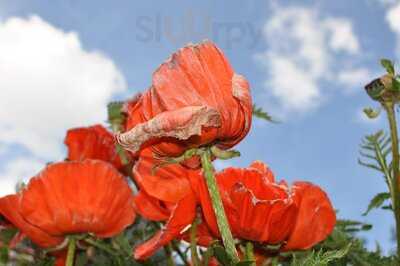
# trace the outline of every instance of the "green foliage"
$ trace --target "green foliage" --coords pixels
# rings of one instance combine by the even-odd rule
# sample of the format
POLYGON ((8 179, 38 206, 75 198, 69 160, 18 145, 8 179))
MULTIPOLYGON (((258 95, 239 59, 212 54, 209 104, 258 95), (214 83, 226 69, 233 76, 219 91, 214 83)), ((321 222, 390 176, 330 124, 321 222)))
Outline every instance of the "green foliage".
POLYGON ((9 256, 9 252, 8 247, 4 246, 5 247, 0 247, 0 265, 4 265, 8 262, 9 256))
POLYGON ((392 189, 391 167, 388 163, 388 156, 391 151, 391 141, 390 137, 381 130, 374 134, 368 135, 362 140, 360 154, 366 161, 359 159, 359 163, 364 166, 373 169, 382 173, 389 188, 392 189))
POLYGON ((400 90, 400 76, 398 75, 394 77, 393 76, 392 83, 392 87, 394 91, 399 92, 400 90))
POLYGON ((395 70, 393 62, 391 60, 383 58, 383 59, 380 60, 381 65, 384 67, 388 74, 393 75, 395 75, 395 70))
POLYGON ((373 119, 377 118, 380 115, 381 109, 374 109, 370 107, 366 107, 368 108, 364 108, 363 111, 368 118, 373 119))
MULTIPOLYGON (((390 199, 391 197, 390 193, 384 192, 380 193, 379 193, 373 197, 373 198, 370 202, 367 209, 363 214, 363 216, 365 216, 373 209, 382 207, 386 200, 390 199)), ((386 207, 385 205, 384 207, 386 207)))
POLYGON ((276 123, 279 121, 274 120, 269 114, 260 107, 258 107, 255 105, 253 105, 253 116, 254 116, 261 119, 268 121, 269 122, 276 123))
POLYGON ((322 249, 318 251, 311 251, 307 256, 302 259, 299 260, 295 255, 290 265, 293 266, 328 266, 329 264, 330 263, 342 258, 348 253, 351 246, 351 244, 349 244, 349 245, 339 250, 334 251, 330 251, 324 252, 322 249))
POLYGON ((364 231, 368 231, 372 229, 372 225, 370 224, 363 223, 358 221, 350 220, 344 219, 346 220, 341 219, 343 220, 338 220, 336 226, 339 230, 344 232, 347 233, 352 233, 364 231))
POLYGON ((393 256, 386 257, 382 255, 379 245, 375 251, 370 251, 365 248, 365 242, 355 236, 354 234, 371 229, 371 226, 357 221, 347 220, 338 220, 336 227, 330 236, 324 241, 310 250, 302 252, 289 252, 282 255, 280 264, 276 264, 274 265, 287 266, 312 266, 314 265, 329 266, 392 266, 397 265, 396 258, 393 256))

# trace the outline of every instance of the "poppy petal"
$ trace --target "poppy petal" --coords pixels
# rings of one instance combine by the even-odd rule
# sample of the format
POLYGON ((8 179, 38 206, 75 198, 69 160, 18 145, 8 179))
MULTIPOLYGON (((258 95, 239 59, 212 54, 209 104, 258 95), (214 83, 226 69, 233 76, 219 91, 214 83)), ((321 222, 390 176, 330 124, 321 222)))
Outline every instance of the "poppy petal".
POLYGON ((143 191, 139 191, 134 200, 135 206, 136 211, 143 217, 149 220, 154 221, 162 221, 167 220, 170 214, 169 210, 162 206, 161 205, 159 200, 150 196, 146 193, 143 191))
POLYGON ((116 144, 113 134, 106 129, 100 125, 93 125, 95 126, 88 127, 76 128, 68 130, 66 137, 64 141, 68 148, 68 159, 71 160, 98 159, 112 163, 115 167, 119 169, 122 167, 122 163, 118 154, 117 153, 115 144, 116 144))
POLYGON ((186 177, 191 170, 185 168, 178 164, 165 165, 159 168, 154 172, 154 169, 159 161, 155 160, 151 149, 145 149, 140 154, 139 159, 135 165, 133 171, 135 179, 141 188, 148 194, 151 196, 164 201, 176 203, 189 193, 191 192, 190 185, 186 177))
POLYGON ((4 216, 8 220, 23 233, 27 235, 31 240, 40 246, 46 248, 56 246, 64 241, 64 237, 60 237, 52 236, 48 234, 39 228, 27 222, 21 215, 19 211, 20 204, 20 200, 18 195, 11 195, 0 198, 0 214, 4 216))
POLYGON ((294 195, 293 198, 298 207, 298 214, 296 220, 295 226, 284 249, 285 251, 290 250, 304 250, 313 246, 324 239, 333 231, 336 221, 336 214, 325 192, 319 187, 307 182, 296 182, 293 186, 293 191, 294 195))
POLYGON ((75 233, 88 232, 96 234, 100 237, 106 237, 117 234, 133 222, 135 215, 133 204, 133 195, 125 179, 116 169, 106 162, 93 160, 87 160, 80 162, 63 162, 50 165, 36 177, 32 178, 28 185, 21 195, 21 214, 30 223, 53 235, 64 235, 68 233, 75 233))

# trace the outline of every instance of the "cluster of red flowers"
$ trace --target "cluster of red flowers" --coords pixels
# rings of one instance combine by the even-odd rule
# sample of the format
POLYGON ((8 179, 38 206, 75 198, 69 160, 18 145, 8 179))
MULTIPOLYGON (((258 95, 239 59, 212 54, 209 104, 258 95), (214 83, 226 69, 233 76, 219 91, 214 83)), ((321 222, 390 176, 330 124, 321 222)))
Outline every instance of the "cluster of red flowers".
MULTIPOLYGON (((213 146, 221 150, 232 148, 246 136, 250 129, 252 117, 252 104, 249 85, 245 78, 235 73, 220 50, 211 41, 196 45, 190 45, 181 49, 157 69, 153 76, 152 85, 148 90, 126 102, 123 109, 126 119, 123 128, 125 132, 116 136, 100 125, 69 130, 65 140, 68 150, 68 161, 50 164, 40 173, 31 179, 28 185, 16 194, 0 198, 0 214, 41 248, 61 247, 69 235, 90 234, 103 238, 115 236, 134 222, 136 212, 148 220, 166 222, 165 227, 149 240, 134 249, 134 259, 142 260, 151 256, 156 250, 174 239, 186 239, 186 230, 198 216, 203 218, 197 232, 199 245, 209 245, 213 239, 221 238, 201 166, 200 158, 196 155, 174 164, 167 164, 155 170, 165 159, 181 156, 186 150, 213 146), (139 191, 134 195, 122 173, 123 164, 116 148, 117 142, 129 152, 130 163, 134 165, 132 175, 139 191)), ((266 244, 280 245, 282 251, 308 249, 326 238, 332 231, 336 221, 335 213, 327 196, 319 187, 307 182, 296 182, 290 188, 285 181, 276 182, 274 175, 264 163, 256 161, 247 168, 228 168, 216 174, 217 183, 231 231, 235 238, 266 244)))

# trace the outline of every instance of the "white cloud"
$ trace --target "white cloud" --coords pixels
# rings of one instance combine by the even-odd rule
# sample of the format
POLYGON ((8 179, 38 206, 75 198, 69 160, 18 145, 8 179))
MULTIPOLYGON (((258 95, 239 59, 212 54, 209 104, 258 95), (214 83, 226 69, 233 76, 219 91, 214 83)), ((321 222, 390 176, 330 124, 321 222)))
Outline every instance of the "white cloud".
POLYGON ((37 174, 45 165, 43 162, 30 158, 18 158, 13 160, 8 163, 0 174, 0 196, 15 193, 16 184, 21 181, 26 182, 33 176, 37 174))
POLYGON ((18 180, 32 176, 42 167, 46 161, 55 161, 63 158, 63 139, 68 128, 103 122, 106 118, 106 106, 115 93, 122 92, 126 89, 126 81, 112 60, 98 51, 89 51, 83 48, 77 33, 73 32, 65 32, 53 26, 36 15, 26 19, 15 17, 0 21, 0 152, 4 156, 10 155, 8 161, 0 163, 0 196, 13 192, 18 180), (19 146, 29 151, 21 158, 11 159, 16 155, 10 151, 19 146))
POLYGON ((101 122, 106 118, 106 105, 114 93, 122 91, 126 88, 125 80, 113 62, 100 52, 88 51, 83 48, 76 32, 65 32, 51 25, 36 15, 26 19, 20 18, 10 18, 0 23, 0 122, 0 141, 10 144, 14 143, 24 146, 36 156, 41 158, 52 159, 61 156, 62 142, 66 129, 77 126, 101 122))
MULTIPOLYGON (((349 19, 338 17, 321 17, 314 8, 298 7, 283 7, 277 6, 265 24, 263 33, 267 44, 267 50, 257 55, 257 59, 264 65, 267 76, 265 84, 268 100, 271 104, 278 102, 280 109, 284 112, 306 112, 314 109, 320 105, 325 96, 321 91, 321 81, 337 81, 339 71, 335 69, 338 65, 337 58, 345 54, 347 58, 359 55, 361 49, 358 39, 354 32, 352 23, 349 19)), ((364 78, 364 73, 360 69, 348 68, 349 73, 356 73, 357 77, 352 78, 342 73, 340 80, 344 86, 352 86, 364 78)))
POLYGON ((369 70, 365 68, 355 68, 353 69, 347 69, 343 70, 337 74, 337 80, 347 88, 352 91, 357 90, 361 88, 370 81, 373 76, 369 70))
POLYGON ((391 30, 396 34, 397 44, 397 53, 400 58, 400 3, 396 3, 398 4, 390 5, 390 6, 387 11, 386 16, 386 20, 391 30))
POLYGON ((330 32, 329 43, 330 48, 334 51, 341 51, 346 52, 350 54, 356 54, 360 51, 360 46, 358 40, 353 31, 353 27, 351 22, 347 19, 339 18, 329 18, 324 21, 324 25, 329 32, 330 32))

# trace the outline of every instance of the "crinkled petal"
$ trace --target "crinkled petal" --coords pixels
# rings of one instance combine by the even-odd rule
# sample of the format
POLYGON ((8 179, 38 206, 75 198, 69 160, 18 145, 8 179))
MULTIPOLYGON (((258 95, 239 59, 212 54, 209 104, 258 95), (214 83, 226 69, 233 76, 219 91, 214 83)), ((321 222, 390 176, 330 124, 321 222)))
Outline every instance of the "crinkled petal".
POLYGON ((143 144, 154 139, 159 139, 165 137, 170 137, 182 140, 187 140, 192 136, 201 134, 202 127, 220 127, 220 116, 217 110, 214 109, 207 106, 188 106, 176 110, 163 112, 146 122, 137 125, 129 131, 122 134, 117 135, 118 142, 126 149, 134 153, 138 151, 143 144))
POLYGON ((303 250, 308 249, 323 240, 333 231, 336 221, 336 217, 335 212, 325 192, 319 187, 307 182, 296 182, 293 187, 293 191, 294 195, 293 198, 298 207, 298 212, 294 229, 291 233, 284 250, 303 250))

